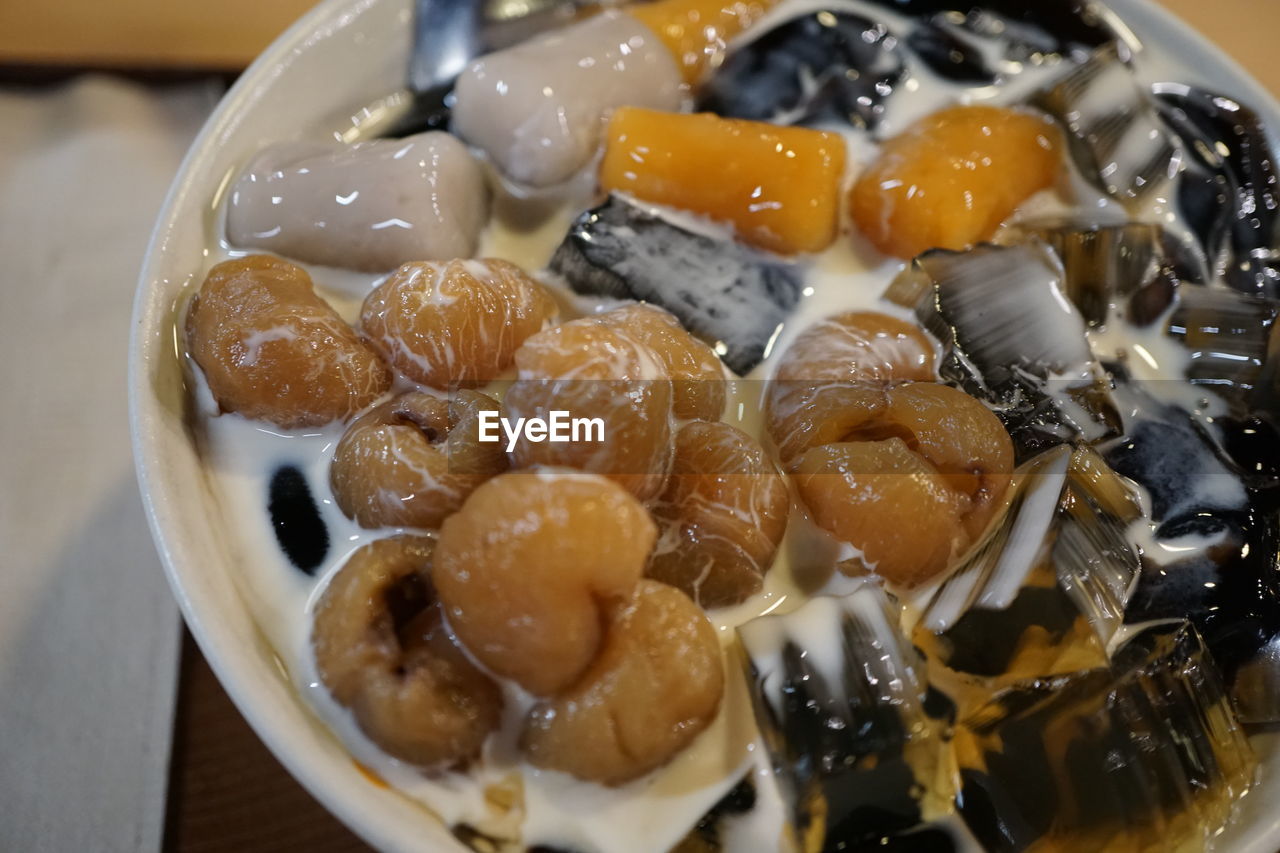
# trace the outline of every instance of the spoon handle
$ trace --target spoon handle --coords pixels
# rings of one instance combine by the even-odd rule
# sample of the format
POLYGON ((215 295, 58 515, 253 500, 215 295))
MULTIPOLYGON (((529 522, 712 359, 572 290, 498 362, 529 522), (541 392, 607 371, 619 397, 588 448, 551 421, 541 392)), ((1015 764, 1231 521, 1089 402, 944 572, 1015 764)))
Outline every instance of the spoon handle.
POLYGON ((481 32, 482 0, 415 0, 414 41, 410 62, 409 77, 410 88, 416 92, 425 92, 455 78, 464 68, 469 60, 481 53, 481 32))

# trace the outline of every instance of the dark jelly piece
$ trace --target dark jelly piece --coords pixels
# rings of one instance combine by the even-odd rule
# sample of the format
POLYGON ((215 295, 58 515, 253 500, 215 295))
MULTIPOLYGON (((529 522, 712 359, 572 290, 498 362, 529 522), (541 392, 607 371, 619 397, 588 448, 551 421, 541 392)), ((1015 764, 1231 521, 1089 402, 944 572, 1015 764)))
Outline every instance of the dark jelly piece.
POLYGON ((1277 180, 1275 157, 1264 124, 1255 111, 1230 98, 1181 84, 1156 85, 1154 94, 1166 123, 1183 142, 1190 157, 1179 188, 1180 206, 1204 244, 1205 252, 1217 270, 1233 288, 1252 294, 1280 295, 1280 184, 1277 180))
POLYGON ((757 792, 752 769, 703 816, 686 837, 673 848, 672 853, 710 853, 724 850, 724 840, 722 836, 723 823, 727 819, 747 814, 755 808, 757 800, 757 792))
POLYGON ((1246 415, 1254 400, 1254 390, 1262 380, 1264 368, 1280 354, 1280 331, 1275 324, 1280 312, 1280 301, 1244 294, 1223 288, 1185 287, 1179 291, 1176 306, 1169 319, 1167 332, 1189 350, 1190 360, 1185 376, 1194 384, 1206 386, 1232 403, 1238 415, 1246 415))
POLYGON ((883 851, 883 853, 954 853, 962 848, 955 835, 942 828, 930 826, 910 832, 884 837, 869 843, 866 847, 867 853, 874 851, 883 851))
POLYGON ((278 544, 292 564, 307 574, 313 574, 323 561, 329 549, 329 535, 304 475, 296 466, 286 465, 277 469, 272 476, 268 492, 268 511, 278 544))
POLYGON ((906 40, 907 45, 933 72, 946 79, 959 83, 977 86, 989 85, 997 82, 999 75, 989 67, 971 33, 942 17, 922 23, 912 29, 906 40))
POLYGON ((938 366, 940 377, 986 403, 1001 419, 1013 438, 1020 462, 1049 447, 1080 438, 1092 441, 1118 433, 1119 417, 1109 397, 1106 377, 1090 351, 1084 318, 1063 292, 1062 268, 1053 253, 1039 242, 1006 247, 983 244, 961 253, 935 249, 920 256, 891 285, 885 297, 914 311, 924 328, 942 343, 943 357, 938 366))
MULTIPOLYGON (((1159 527, 1156 541, 1170 544, 1173 558, 1157 554, 1144 557, 1142 572, 1126 612, 1126 621, 1136 624, 1153 619, 1187 617, 1196 625, 1234 689, 1237 672, 1264 656, 1265 648, 1280 628, 1280 575, 1276 571, 1277 536, 1275 519, 1252 510, 1199 515, 1159 527), (1177 549, 1187 541, 1199 546, 1182 556, 1177 549)), ((1279 708, 1270 710, 1274 720, 1279 708)))
POLYGON ((848 12, 823 10, 790 19, 734 51, 701 90, 698 108, 725 116, 793 125, 832 118, 873 130, 884 110, 884 103, 903 74, 903 63, 885 26, 848 12))
POLYGON ((574 223, 549 264, 576 292, 591 295, 633 299, 658 305, 675 315, 688 330, 710 342, 730 369, 743 376, 762 360, 770 340, 795 306, 801 295, 802 272, 797 266, 730 241, 719 240, 678 227, 613 194, 603 205, 583 213, 574 223))
MULTIPOLYGON (((1143 556, 1142 569, 1125 613, 1126 623, 1137 624, 1153 619, 1189 618, 1198 628, 1234 690, 1236 671, 1255 659, 1280 627, 1280 573, 1275 570, 1279 550, 1274 495, 1246 486, 1246 481, 1264 481, 1266 476, 1239 471, 1206 429, 1177 408, 1162 408, 1148 400, 1141 407, 1148 418, 1131 425, 1126 436, 1103 450, 1113 468, 1143 486, 1150 496, 1152 520, 1156 525, 1143 556)), ((1222 445, 1232 450, 1232 441, 1222 445)), ((1125 389, 1126 398, 1135 392, 1125 389)))
POLYGON ((1150 325, 1171 307, 1178 288, 1183 282, 1202 283, 1206 280, 1203 262, 1192 250, 1159 225, 1140 223, 1102 225, 1064 220, 1042 220, 1020 223, 1003 231, 1000 240, 1005 243, 1034 238, 1041 240, 1053 249, 1063 265, 1063 287, 1091 327, 1107 324, 1112 304, 1121 306, 1126 320, 1141 328, 1150 325))
POLYGON ((1217 276, 1222 274, 1228 247, 1227 238, 1229 204, 1228 197, 1229 190, 1226 178, 1191 164, 1177 178, 1176 198, 1178 208, 1188 228, 1197 240, 1209 264, 1217 276))
POLYGON ((1170 839, 1207 842, 1224 826, 1233 804, 1251 785, 1255 760, 1225 693, 1219 675, 1194 628, 1176 621, 1147 628, 1128 641, 1107 666, 1053 679, 1029 681, 1002 691, 959 723, 955 741, 964 783, 959 797, 962 813, 986 849, 998 853, 1026 850, 1040 842, 1061 849, 1164 849, 1170 839))
POLYGON ((867 582, 845 597, 815 597, 793 613, 760 617, 738 628, 757 719, 803 849, 824 851, 878 849, 884 840, 910 834, 928 824, 931 816, 946 817, 954 794, 951 758, 943 738, 944 724, 926 714, 923 661, 899 631, 897 609, 877 585, 867 582))
POLYGON ((1141 515, 1137 494, 1090 449, 1059 446, 1019 467, 1008 507, 988 541, 969 555, 937 592, 917 626, 912 639, 931 659, 954 671, 981 680, 987 688, 1104 665, 1107 661, 1106 646, 1123 620, 1125 599, 1139 569, 1139 555, 1126 538, 1127 527, 1141 515))
POLYGON ((1008 44, 1007 53, 1010 59, 1025 61, 1051 53, 1067 53, 1099 47, 1116 39, 1116 33, 1108 24, 1106 16, 1095 7, 1080 0, 1039 0, 1031 4, 1023 0, 986 0, 980 3, 969 0, 871 0, 877 5, 911 16, 928 19, 945 18, 973 32, 1003 39, 1008 44))
POLYGON ((1143 486, 1151 496, 1153 519, 1158 522, 1179 520, 1200 513, 1244 509, 1248 501, 1246 490, 1234 468, 1220 457, 1214 444, 1187 414, 1173 407, 1163 406, 1142 396, 1129 387, 1123 394, 1139 401, 1134 408, 1144 416, 1128 425, 1125 436, 1105 446, 1103 452, 1108 464, 1118 472, 1143 486))
POLYGON ((1114 44, 1097 50, 1083 63, 1031 99, 1031 103, 1054 117, 1065 128, 1070 151, 1083 176, 1108 195, 1125 202, 1141 198, 1168 182, 1178 147, 1173 136, 1158 114, 1151 93, 1140 85, 1114 44))
POLYGON ((1280 432, 1270 417, 1257 415, 1238 418, 1221 418, 1216 422, 1221 432, 1221 448, 1236 465, 1246 486, 1254 493, 1255 503, 1274 510, 1279 508, 1280 498, 1280 432))
POLYGON ((1232 696, 1238 716, 1245 723, 1280 723, 1280 628, 1276 633, 1272 634, 1254 657, 1237 669, 1232 687, 1232 696))

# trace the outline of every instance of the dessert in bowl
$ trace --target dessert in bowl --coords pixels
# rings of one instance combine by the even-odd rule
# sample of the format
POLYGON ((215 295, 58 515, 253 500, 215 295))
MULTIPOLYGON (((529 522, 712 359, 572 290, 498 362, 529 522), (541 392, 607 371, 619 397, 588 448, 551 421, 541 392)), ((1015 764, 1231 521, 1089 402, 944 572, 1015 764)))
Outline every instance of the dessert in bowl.
POLYGON ((1143 5, 853 2, 719 5, 668 0, 607 11, 475 61, 455 82, 445 128, 385 139, 408 46, 406 5, 384 2, 323 5, 251 68, 198 141, 162 217, 140 290, 131 390, 141 479, 162 553, 189 623, 235 701, 288 767, 335 812, 378 846, 580 850, 952 848, 1267 845, 1269 743, 1250 728, 1275 721, 1276 549, 1271 330, 1276 315, 1269 98, 1183 30, 1143 5))

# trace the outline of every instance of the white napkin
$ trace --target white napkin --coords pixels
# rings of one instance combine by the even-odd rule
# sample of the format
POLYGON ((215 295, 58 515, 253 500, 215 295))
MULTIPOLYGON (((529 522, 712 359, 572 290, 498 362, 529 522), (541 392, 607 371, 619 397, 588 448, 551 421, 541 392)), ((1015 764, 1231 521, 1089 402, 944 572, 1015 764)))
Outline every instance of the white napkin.
POLYGON ((179 640, 179 617, 145 526, 129 446, 125 380, 130 311, 137 275, 154 217, 185 150, 218 96, 212 85, 152 88, 95 76, 54 89, 26 92, 0 91, 0 850, 157 850, 161 841, 179 640))

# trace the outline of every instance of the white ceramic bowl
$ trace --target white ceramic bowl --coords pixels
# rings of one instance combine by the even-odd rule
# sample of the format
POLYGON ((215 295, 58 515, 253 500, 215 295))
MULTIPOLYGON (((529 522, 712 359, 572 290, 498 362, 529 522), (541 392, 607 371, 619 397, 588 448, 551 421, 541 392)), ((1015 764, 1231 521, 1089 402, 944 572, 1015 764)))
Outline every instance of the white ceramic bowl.
MULTIPOLYGON (((228 176, 266 143, 299 137, 321 126, 332 127, 344 109, 366 103, 402 87, 409 48, 410 0, 325 0, 285 33, 245 72, 209 119, 181 167, 158 219, 137 289, 130 352, 129 396, 137 470, 153 536, 186 621, 214 671, 252 727, 290 772, 329 809, 373 846, 389 850, 463 849, 446 830, 416 803, 366 777, 289 681, 232 580, 241 557, 235 531, 229 529, 183 421, 184 393, 175 333, 175 304, 203 262, 212 200, 228 176)), ((1166 59, 1167 78, 1205 86, 1239 98, 1261 112, 1273 129, 1280 128, 1280 106, 1225 55, 1147 0, 1111 0, 1109 4, 1141 40, 1166 59)), ((1264 758, 1264 780, 1248 799, 1238 824, 1222 840, 1221 849, 1268 853, 1280 849, 1280 750, 1269 740, 1258 742, 1264 758)))

